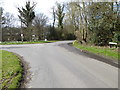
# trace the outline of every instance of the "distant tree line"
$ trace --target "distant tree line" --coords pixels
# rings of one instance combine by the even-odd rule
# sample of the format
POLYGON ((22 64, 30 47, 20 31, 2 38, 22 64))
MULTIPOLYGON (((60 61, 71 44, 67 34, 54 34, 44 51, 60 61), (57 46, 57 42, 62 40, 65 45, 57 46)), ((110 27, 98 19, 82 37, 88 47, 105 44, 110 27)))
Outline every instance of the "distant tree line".
POLYGON ((3 10, 1 6, 1 12, 0 14, 2 18, 0 19, 1 25, 3 32, 2 31, 3 39, 1 40, 5 41, 9 41, 22 40, 22 36, 24 41, 40 40, 44 40, 46 38, 49 40, 73 40, 77 39, 80 43, 85 44, 91 44, 105 46, 103 45, 108 45, 108 41, 109 43, 110 41, 119 43, 120 41, 120 2, 73 2, 65 3, 59 4, 61 3, 56 3, 56 4, 51 10, 53 18, 52 24, 51 21, 50 23, 48 17, 42 13, 36 14, 35 10, 34 12, 35 7, 37 4, 33 2, 27 1, 24 7, 18 7, 17 9, 19 13, 19 15, 18 16, 21 22, 21 27, 16 27, 12 26, 12 22, 13 24, 14 22, 13 16, 8 13, 9 14, 4 15, 2 14, 3 10), (16 37, 17 38, 12 38, 12 37, 16 37), (22 33, 23 35, 23 36, 21 35, 22 33))

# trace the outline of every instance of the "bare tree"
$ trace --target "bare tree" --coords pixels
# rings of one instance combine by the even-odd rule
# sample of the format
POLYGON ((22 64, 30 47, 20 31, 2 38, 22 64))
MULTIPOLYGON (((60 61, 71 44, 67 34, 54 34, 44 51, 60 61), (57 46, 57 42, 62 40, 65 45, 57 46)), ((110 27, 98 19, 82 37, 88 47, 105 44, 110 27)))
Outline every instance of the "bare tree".
POLYGON ((13 37, 12 39, 14 31, 15 30, 10 29, 13 27, 14 27, 15 23, 13 22, 15 22, 15 18, 14 15, 8 12, 7 11, 4 15, 4 22, 3 29, 6 29, 2 31, 2 35, 3 34, 7 32, 9 32, 6 34, 9 34, 9 40, 13 41, 13 37), (7 31, 5 31, 5 30, 6 30, 7 31))
POLYGON ((48 17, 42 13, 38 14, 37 14, 33 22, 34 27, 35 25, 36 31, 34 33, 36 34, 39 40, 43 39, 44 37, 44 27, 46 26, 48 19, 48 17))
POLYGON ((13 27, 14 25, 15 19, 14 15, 8 12, 6 12, 4 16, 5 18, 5 25, 3 26, 8 27, 13 27))

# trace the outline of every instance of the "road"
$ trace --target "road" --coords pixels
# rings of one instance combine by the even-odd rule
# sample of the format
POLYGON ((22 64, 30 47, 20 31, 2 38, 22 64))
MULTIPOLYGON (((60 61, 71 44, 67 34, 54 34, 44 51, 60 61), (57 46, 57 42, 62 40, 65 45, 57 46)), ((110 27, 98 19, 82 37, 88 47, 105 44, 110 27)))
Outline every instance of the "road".
POLYGON ((6 45, 0 46, 2 49, 16 53, 20 55, 21 56, 23 56, 24 60, 28 62, 30 67, 30 71, 32 74, 32 78, 29 83, 27 83, 26 87, 31 88, 118 88, 118 68, 115 67, 110 65, 103 62, 101 62, 92 58, 78 54, 75 53, 63 47, 59 46, 61 44, 67 43, 72 41, 62 41, 58 42, 52 43, 39 44, 35 44, 17 45, 6 45))

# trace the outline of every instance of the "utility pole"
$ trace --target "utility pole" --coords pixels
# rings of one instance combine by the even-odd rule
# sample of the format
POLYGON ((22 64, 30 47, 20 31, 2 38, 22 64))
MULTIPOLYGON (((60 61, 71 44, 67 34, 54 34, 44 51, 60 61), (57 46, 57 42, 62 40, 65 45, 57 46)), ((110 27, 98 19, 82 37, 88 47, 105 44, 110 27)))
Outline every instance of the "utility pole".
POLYGON ((0 44, 2 41, 2 8, 0 6, 0 44))
POLYGON ((23 43, 23 36, 22 25, 22 19, 21 21, 21 40, 23 43))

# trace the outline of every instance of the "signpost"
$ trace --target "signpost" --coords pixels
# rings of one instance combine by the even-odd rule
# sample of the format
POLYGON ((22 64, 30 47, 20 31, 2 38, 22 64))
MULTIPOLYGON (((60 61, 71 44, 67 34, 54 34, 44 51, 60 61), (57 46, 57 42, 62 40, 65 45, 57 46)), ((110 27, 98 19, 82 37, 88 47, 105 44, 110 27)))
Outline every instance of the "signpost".
POLYGON ((21 35, 21 40, 23 43, 23 37, 24 37, 22 33, 21 35))

